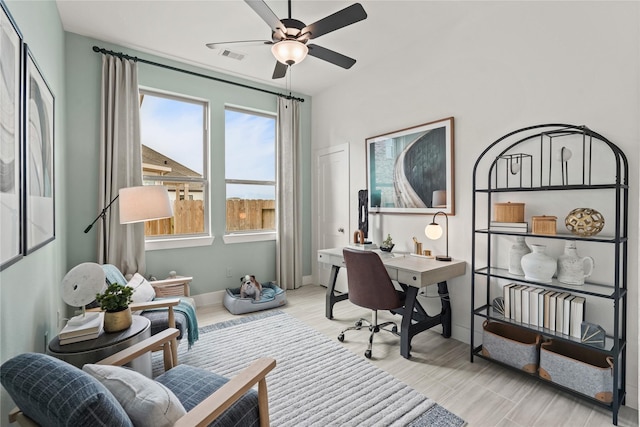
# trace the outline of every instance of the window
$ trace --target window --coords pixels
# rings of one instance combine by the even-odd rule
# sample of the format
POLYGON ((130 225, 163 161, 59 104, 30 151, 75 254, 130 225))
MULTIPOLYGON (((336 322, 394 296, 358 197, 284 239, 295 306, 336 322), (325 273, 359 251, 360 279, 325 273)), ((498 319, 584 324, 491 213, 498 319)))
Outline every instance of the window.
POLYGON ((143 179, 145 185, 163 185, 167 187, 173 204, 174 214, 171 218, 145 222, 145 234, 147 242, 172 238, 200 237, 209 235, 208 206, 207 156, 208 148, 208 105, 205 101, 148 90, 140 90, 140 111, 143 179))
POLYGON ((226 234, 275 232, 276 226, 276 118, 275 114, 262 113, 234 108, 228 106, 225 110, 225 173, 226 195, 226 234))

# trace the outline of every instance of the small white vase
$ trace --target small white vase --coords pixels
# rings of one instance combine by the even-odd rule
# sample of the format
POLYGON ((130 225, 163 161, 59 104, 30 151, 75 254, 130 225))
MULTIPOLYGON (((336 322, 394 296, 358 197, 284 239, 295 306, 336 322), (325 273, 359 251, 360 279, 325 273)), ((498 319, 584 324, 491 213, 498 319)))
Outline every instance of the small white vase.
POLYGON ((521 265, 524 272, 525 279, 545 283, 551 282, 552 278, 556 271, 557 265, 556 260, 552 257, 545 254, 546 246, 538 244, 532 244, 531 246, 532 252, 523 256, 521 260, 521 265))
POLYGON ((588 256, 582 257, 577 255, 576 241, 566 241, 564 252, 557 260, 557 269, 558 273, 557 278, 559 282, 575 285, 583 285, 586 278, 592 274, 594 266, 594 262, 593 258, 588 256))
POLYGON ((521 265, 521 260, 524 255, 531 253, 531 249, 526 244, 524 236, 516 236, 516 242, 512 246, 509 253, 509 273, 521 276, 524 276, 524 272, 521 265))

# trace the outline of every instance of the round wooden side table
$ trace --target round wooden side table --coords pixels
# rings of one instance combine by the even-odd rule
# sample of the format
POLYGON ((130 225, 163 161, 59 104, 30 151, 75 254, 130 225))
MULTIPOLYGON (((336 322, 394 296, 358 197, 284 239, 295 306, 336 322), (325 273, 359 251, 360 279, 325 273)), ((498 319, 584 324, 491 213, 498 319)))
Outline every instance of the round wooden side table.
MULTIPOLYGON (((118 352, 146 339, 151 337, 150 321, 142 316, 132 315, 132 325, 126 330, 114 333, 107 333, 103 332, 99 337, 95 339, 68 344, 60 345, 58 336, 51 340, 48 346, 48 354, 57 358, 65 361, 81 369, 84 364, 91 363, 95 363, 118 352)), ((151 378, 151 352, 148 352, 126 365, 150 378, 151 378)))

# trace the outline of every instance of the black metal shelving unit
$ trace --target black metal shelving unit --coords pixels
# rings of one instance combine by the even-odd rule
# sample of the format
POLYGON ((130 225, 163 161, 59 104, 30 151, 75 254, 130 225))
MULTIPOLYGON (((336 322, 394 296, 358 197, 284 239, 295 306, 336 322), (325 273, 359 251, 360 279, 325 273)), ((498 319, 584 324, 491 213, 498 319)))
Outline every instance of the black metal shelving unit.
MULTIPOLYGON (((628 195, 628 166, 626 156, 618 147, 603 136, 584 126, 561 124, 542 124, 519 129, 502 136, 486 148, 475 162, 473 174, 473 204, 471 310, 470 360, 480 357, 531 377, 612 411, 612 423, 617 426, 619 408, 626 399, 626 358, 628 195), (565 341, 599 351, 613 358, 613 399, 611 403, 604 403, 594 398, 520 370, 482 355, 482 343, 476 343, 476 327, 486 320, 508 323, 541 334, 546 338, 565 341), (580 340, 545 328, 515 321, 493 310, 492 303, 500 286, 514 281, 529 286, 578 294, 588 298, 611 302, 612 327, 608 330, 604 348, 591 347, 580 340), (582 245, 600 245, 603 257, 612 264, 611 276, 597 282, 587 282, 583 285, 568 285, 553 279, 551 283, 540 283, 509 273, 508 269, 499 267, 500 259, 494 259, 493 245, 500 244, 497 240, 506 236, 525 236, 528 240, 545 239, 574 240, 582 245), (517 195, 533 205, 547 206, 545 196, 549 192, 567 192, 586 206, 595 207, 592 191, 604 192, 611 200, 614 206, 607 206, 616 218, 607 218, 607 234, 583 237, 566 232, 554 235, 497 231, 490 229, 493 202, 517 195)), ((566 213, 556 204, 551 204, 546 210, 562 219, 566 213)), ((558 224, 557 230, 564 229, 563 224, 558 224)))

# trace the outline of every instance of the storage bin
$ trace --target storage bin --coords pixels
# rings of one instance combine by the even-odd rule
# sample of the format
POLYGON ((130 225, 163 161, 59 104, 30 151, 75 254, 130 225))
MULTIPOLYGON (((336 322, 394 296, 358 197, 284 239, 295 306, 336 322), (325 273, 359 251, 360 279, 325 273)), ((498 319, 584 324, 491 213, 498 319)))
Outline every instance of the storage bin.
POLYGON ((494 203, 494 221, 499 222, 522 223, 524 222, 524 211, 525 203, 514 203, 508 202, 506 203, 494 203))
POLYGON ((510 324, 484 321, 483 326, 483 336, 482 355, 512 366, 532 374, 537 371, 539 358, 539 348, 542 340, 542 336, 534 332, 526 330, 510 324))
POLYGON ((556 225, 557 216, 549 216, 543 215, 541 216, 532 216, 532 233, 534 234, 555 235, 557 226, 556 225))
POLYGON ((594 398, 605 403, 611 403, 613 399, 613 358, 604 353, 568 342, 552 340, 542 344, 540 351, 540 365, 539 374, 542 378, 569 388, 594 398))

